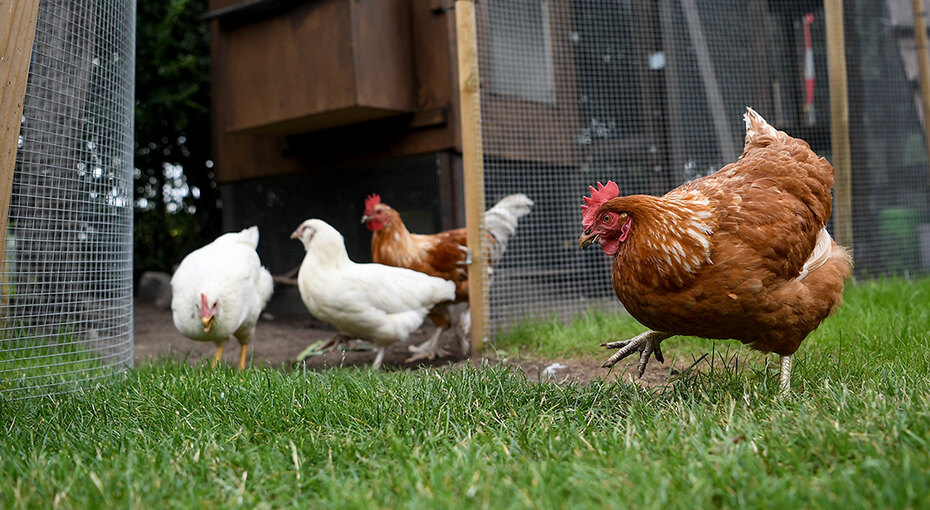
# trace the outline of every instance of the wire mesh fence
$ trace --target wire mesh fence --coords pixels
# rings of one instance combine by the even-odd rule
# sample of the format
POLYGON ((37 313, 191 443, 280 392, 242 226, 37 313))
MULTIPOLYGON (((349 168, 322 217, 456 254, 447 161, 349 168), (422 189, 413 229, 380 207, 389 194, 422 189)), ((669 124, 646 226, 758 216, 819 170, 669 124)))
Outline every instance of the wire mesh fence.
MULTIPOLYGON (((489 323, 492 332, 527 318, 574 315, 592 308, 620 309, 611 289, 609 261, 599 250, 579 251, 580 205, 589 185, 614 179, 623 194, 662 194, 684 182, 712 172, 735 160, 743 148, 745 106, 756 108, 774 126, 808 142, 816 152, 832 161, 830 104, 823 2, 754 0, 488 0, 477 4, 478 48, 482 88, 480 106, 486 203, 490 204, 508 193, 524 192, 536 202, 533 213, 524 220, 490 286, 489 323)), ((845 1, 845 42, 848 67, 852 197, 853 250, 857 276, 912 275, 930 271, 930 197, 912 18, 909 0, 845 1)))
POLYGON ((132 132, 133 124, 135 1, 43 0, 40 5, 26 92, 14 176, 6 244, 0 281, 0 398, 13 398, 70 391, 123 371, 132 365, 132 132))

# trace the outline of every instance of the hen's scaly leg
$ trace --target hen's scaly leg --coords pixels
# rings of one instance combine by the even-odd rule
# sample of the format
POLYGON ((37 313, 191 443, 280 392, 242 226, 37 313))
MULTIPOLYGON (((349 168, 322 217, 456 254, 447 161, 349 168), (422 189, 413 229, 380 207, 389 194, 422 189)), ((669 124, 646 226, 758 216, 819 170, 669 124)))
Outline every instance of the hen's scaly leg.
POLYGON ((610 342, 601 345, 609 349, 619 349, 602 366, 605 368, 610 368, 619 361, 637 351, 641 352, 637 370, 637 377, 641 378, 651 355, 653 355, 660 363, 664 363, 664 359, 660 347, 660 342, 674 335, 670 334, 651 330, 643 333, 629 340, 610 342))
POLYGON ((224 349, 224 345, 221 344, 217 346, 217 350, 215 356, 215 357, 211 365, 211 368, 215 368, 217 364, 220 360, 222 358, 222 354, 224 349))
POLYGON ((781 356, 781 369, 779 382, 780 394, 783 397, 790 394, 791 386, 792 356, 781 356))
POLYGON ((378 352, 372 364, 372 369, 376 370, 380 368, 382 364, 383 359, 385 355, 386 349, 380 346, 378 348, 378 352))
POLYGON ((444 357, 449 355, 450 353, 441 347, 438 341, 442 332, 447 328, 443 327, 438 327, 430 339, 417 346, 409 346, 408 350, 415 354, 404 361, 409 363, 423 359, 431 360, 437 357, 444 357))

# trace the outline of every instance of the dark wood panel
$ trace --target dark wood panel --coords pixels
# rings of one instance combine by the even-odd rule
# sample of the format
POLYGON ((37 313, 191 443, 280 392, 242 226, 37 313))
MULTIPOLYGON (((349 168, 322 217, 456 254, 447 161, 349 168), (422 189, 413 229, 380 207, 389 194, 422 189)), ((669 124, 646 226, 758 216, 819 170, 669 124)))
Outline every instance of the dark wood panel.
POLYGON ((217 176, 221 183, 285 173, 325 171, 339 165, 454 149, 459 145, 455 73, 454 11, 435 11, 431 0, 381 0, 374 2, 335 0, 309 0, 282 15, 265 17, 253 24, 225 26, 215 20, 211 22, 212 38, 214 126, 217 176))
POLYGON ((262 17, 252 23, 223 24, 221 16, 211 22, 220 26, 213 43, 218 47, 214 57, 223 61, 223 72, 216 74, 215 88, 229 89, 225 130, 261 132, 263 127, 276 126, 270 131, 280 131, 290 126, 294 129, 320 129, 333 126, 324 121, 330 119, 339 123, 363 121, 413 111, 416 105, 412 58, 410 0, 382 0, 374 3, 340 0, 317 0, 301 3, 279 14, 262 17), (342 115, 329 115, 340 110, 353 113, 348 120, 342 115))
POLYGON ((222 183, 297 172, 303 169, 300 163, 295 157, 287 155, 288 146, 285 139, 281 137, 273 137, 225 133, 216 139, 216 148, 217 158, 215 164, 217 180, 222 183))
POLYGON ((303 116, 252 126, 233 129, 229 129, 230 133, 286 136, 290 134, 312 132, 330 128, 346 126, 399 115, 398 111, 352 105, 345 107, 332 109, 313 115, 303 116))
POLYGON ((353 32, 353 54, 355 58, 356 99, 357 105, 399 111, 413 111, 416 103, 414 81, 410 0, 380 0, 376 1, 350 1, 352 11, 351 28, 353 32))
POLYGON ((224 50, 220 58, 225 60, 226 72, 214 86, 229 88, 230 112, 226 129, 233 131, 253 128, 305 116, 354 106, 356 98, 353 47, 349 3, 341 0, 313 2, 299 7, 283 16, 276 16, 253 24, 243 25, 227 31, 221 30, 221 45, 224 50))

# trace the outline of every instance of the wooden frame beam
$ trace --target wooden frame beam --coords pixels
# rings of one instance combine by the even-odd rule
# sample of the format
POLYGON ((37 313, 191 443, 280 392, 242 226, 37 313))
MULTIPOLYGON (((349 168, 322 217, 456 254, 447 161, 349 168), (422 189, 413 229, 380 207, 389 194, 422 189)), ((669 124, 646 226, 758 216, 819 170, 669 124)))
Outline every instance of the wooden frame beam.
POLYGON ((479 70, 476 21, 474 0, 455 0, 458 67, 458 82, 461 118, 461 138, 464 173, 467 243, 471 252, 472 260, 468 267, 469 303, 471 318, 471 344, 473 353, 481 352, 485 335, 484 313, 487 300, 486 288, 487 272, 482 248, 483 244, 484 178, 480 104, 479 70))
POLYGON ((926 20, 926 14, 924 0, 913 0, 914 30, 917 53, 921 91, 921 101, 924 123, 925 143, 929 160, 930 158, 930 61, 928 61, 928 46, 926 20))
POLYGON ((826 30, 831 116, 831 141, 835 173, 833 218, 834 222, 834 234, 838 243, 847 247, 853 248, 853 236, 851 202, 851 155, 849 137, 849 119, 847 73, 845 50, 843 0, 824 0, 826 30))
POLYGON ((39 0, 0 0, 0 12, 4 13, 4 19, 0 23, 0 123, 0 195, 0 261, 4 257, 6 235, 14 169, 18 146, 24 101, 37 19, 39 0))

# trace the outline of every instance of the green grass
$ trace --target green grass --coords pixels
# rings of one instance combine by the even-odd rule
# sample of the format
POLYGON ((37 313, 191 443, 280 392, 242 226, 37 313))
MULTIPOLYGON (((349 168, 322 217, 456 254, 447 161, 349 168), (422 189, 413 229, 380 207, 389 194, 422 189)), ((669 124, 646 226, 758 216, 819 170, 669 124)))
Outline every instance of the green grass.
MULTIPOLYGON (((881 371, 919 370, 922 374, 930 372, 930 279, 909 281, 893 279, 847 285, 844 303, 836 315, 829 318, 803 342, 795 357, 795 363, 811 365, 803 371, 815 370, 811 379, 818 380, 828 377, 845 381, 874 376, 881 371)), ((556 319, 538 322, 526 322, 500 335, 493 347, 506 354, 537 356, 553 359, 586 357, 602 360, 611 354, 600 346, 604 341, 628 338, 647 330, 626 313, 610 314, 595 311, 565 323, 556 319)), ((690 359, 715 351, 717 359, 738 356, 758 363, 766 357, 732 340, 709 340, 691 337, 674 337, 662 343, 666 357, 677 356, 690 359)))
POLYGON ((57 330, 49 332, 47 328, 30 328, 14 325, 0 321, 0 399, 13 399, 46 394, 72 391, 85 381, 103 378, 123 367, 110 367, 100 361, 100 353, 86 342, 80 341, 72 332, 57 330))
MULTIPOLYGON (((927 333, 930 283, 894 281, 850 287, 847 305, 802 346, 794 375, 794 396, 778 399, 775 374, 753 361, 740 367, 688 372, 669 388, 652 390, 616 383, 595 382, 581 387, 540 384, 499 366, 452 371, 384 372, 354 369, 286 373, 266 368, 212 370, 170 362, 142 365, 110 387, 84 393, 0 404, 3 427, 0 443, 0 507, 153 507, 450 508, 455 507, 522 508, 661 508, 754 507, 763 508, 917 508, 930 506, 930 365, 927 333)), ((566 331, 532 340, 540 352, 558 353, 564 338, 599 342, 595 331, 566 331)), ((602 318, 611 336, 613 318, 602 318)), ((689 339, 675 348, 697 347, 689 339)), ((579 352, 597 353, 579 342, 579 352)))

